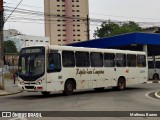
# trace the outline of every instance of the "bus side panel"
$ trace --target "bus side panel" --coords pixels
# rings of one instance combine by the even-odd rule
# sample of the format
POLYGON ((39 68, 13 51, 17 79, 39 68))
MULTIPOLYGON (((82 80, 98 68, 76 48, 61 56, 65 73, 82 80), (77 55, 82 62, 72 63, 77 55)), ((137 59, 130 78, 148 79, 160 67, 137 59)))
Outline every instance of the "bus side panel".
POLYGON ((59 91, 64 89, 64 83, 62 79, 62 73, 61 72, 57 72, 55 73, 48 73, 47 76, 47 82, 46 80, 47 84, 47 91, 59 91))
POLYGON ((104 79, 105 81, 103 66, 102 68, 96 67, 94 69, 94 67, 91 69, 92 73, 91 78, 92 84, 92 88, 95 88, 104 87, 104 79))
POLYGON ((140 67, 142 68, 139 67, 138 71, 138 75, 139 83, 142 83, 147 82, 148 78, 148 71, 147 67, 140 67))
POLYGON ((108 67, 104 68, 105 73, 104 74, 105 78, 104 83, 104 87, 115 86, 117 85, 117 81, 116 68, 114 67, 108 67))
POLYGON ((128 67, 125 72, 126 72, 126 86, 129 85, 138 84, 139 83, 138 76, 138 68, 136 67, 128 67))
POLYGON ((76 89, 85 89, 93 87, 92 86, 92 84, 90 82, 91 73, 90 72, 90 68, 86 68, 83 67, 79 68, 74 68, 76 69, 72 71, 74 71, 73 75, 74 73, 74 79, 75 79, 77 84, 76 89))

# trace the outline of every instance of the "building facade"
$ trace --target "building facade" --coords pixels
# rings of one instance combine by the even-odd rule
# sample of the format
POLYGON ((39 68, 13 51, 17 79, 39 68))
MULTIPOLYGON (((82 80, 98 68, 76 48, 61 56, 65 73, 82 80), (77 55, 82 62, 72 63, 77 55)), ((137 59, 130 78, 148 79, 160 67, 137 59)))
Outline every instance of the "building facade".
POLYGON ((18 52, 19 51, 20 51, 21 48, 30 46, 39 45, 50 45, 50 39, 48 37, 38 36, 24 35, 19 35, 12 37, 7 40, 9 40, 14 41, 18 52))
POLYGON ((50 37, 51 43, 53 45, 62 45, 76 42, 85 41, 87 40, 89 35, 87 31, 89 31, 88 28, 88 15, 89 13, 88 0, 44 0, 44 4, 45 20, 45 35, 46 37, 50 37))

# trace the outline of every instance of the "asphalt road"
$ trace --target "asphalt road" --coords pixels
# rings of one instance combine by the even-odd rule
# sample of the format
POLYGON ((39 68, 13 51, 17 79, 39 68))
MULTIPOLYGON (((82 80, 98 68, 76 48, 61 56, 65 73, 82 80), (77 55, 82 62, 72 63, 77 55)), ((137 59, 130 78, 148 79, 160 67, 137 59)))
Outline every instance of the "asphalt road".
MULTIPOLYGON (((160 111, 160 100, 152 98, 151 98, 147 95, 152 92, 160 90, 160 84, 140 84, 142 85, 137 85, 131 86, 124 91, 117 91, 110 89, 110 88, 100 92, 96 92, 93 90, 84 91, 76 92, 74 95, 70 96, 63 96, 62 93, 52 93, 50 96, 46 97, 42 96, 41 93, 37 92, 24 92, 19 94, 8 96, 1 96, 0 99, 0 111, 160 111)), ((155 118, 141 117, 134 118, 126 117, 122 118, 118 117, 114 118, 109 117, 103 118, 105 117, 79 117, 78 120, 98 119, 113 120, 131 120, 129 119, 135 120, 133 119, 138 120, 143 119, 148 120, 152 119, 155 120, 159 120, 160 118, 154 117, 155 118)), ((78 119, 76 118, 72 118, 66 117, 60 118, 53 118, 49 117, 51 118, 27 118, 27 119, 28 120, 60 120, 64 119, 67 120, 78 119)), ((20 118, 0 118, 0 120, 2 119, 7 120, 26 120, 26 119, 20 118)))

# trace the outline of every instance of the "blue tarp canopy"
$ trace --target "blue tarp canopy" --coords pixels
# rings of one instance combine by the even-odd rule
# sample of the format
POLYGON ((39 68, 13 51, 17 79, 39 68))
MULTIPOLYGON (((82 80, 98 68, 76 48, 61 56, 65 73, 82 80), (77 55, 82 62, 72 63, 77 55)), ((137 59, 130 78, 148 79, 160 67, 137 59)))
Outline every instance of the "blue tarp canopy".
POLYGON ((111 37, 97 39, 85 41, 86 42, 81 42, 77 43, 69 44, 69 46, 86 47, 93 48, 110 48, 126 50, 131 50, 142 51, 143 49, 143 45, 148 45, 148 54, 149 56, 154 55, 160 55, 160 34, 142 33, 130 33, 128 34, 124 34, 111 37))

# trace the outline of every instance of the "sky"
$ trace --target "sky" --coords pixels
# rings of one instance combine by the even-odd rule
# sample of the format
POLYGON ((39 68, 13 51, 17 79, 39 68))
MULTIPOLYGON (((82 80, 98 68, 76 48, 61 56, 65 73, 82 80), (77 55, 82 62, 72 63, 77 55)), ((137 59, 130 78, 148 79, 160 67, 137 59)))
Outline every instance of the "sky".
MULTIPOLYGON (((134 21, 140 23, 141 27, 152 26, 160 26, 160 13, 159 15, 160 9, 160 0, 89 0, 89 14, 90 18, 106 20, 121 21, 134 21)), ((21 18, 25 16, 19 16, 17 14, 13 13, 11 17, 5 23, 4 29, 16 29, 25 34, 39 36, 44 36, 44 22, 41 21, 36 23, 37 22, 31 23, 31 19, 30 21, 25 21, 21 18)), ((43 0, 23 0, 21 4, 20 4, 18 8, 23 9, 38 11, 44 12, 43 11, 43 0)), ((16 7, 16 5, 22 0, 4 0, 5 12, 5 18, 7 18, 11 12, 12 11, 8 11, 8 9, 12 9, 16 7)), ((96 29, 96 27, 100 27, 101 22, 91 22, 90 25, 90 29, 91 39, 93 38, 93 34, 96 29)), ((42 15, 40 18, 40 16, 34 17, 36 16, 30 16, 30 17, 42 19, 42 15)), ((25 18, 28 17, 26 15, 25 18)))

